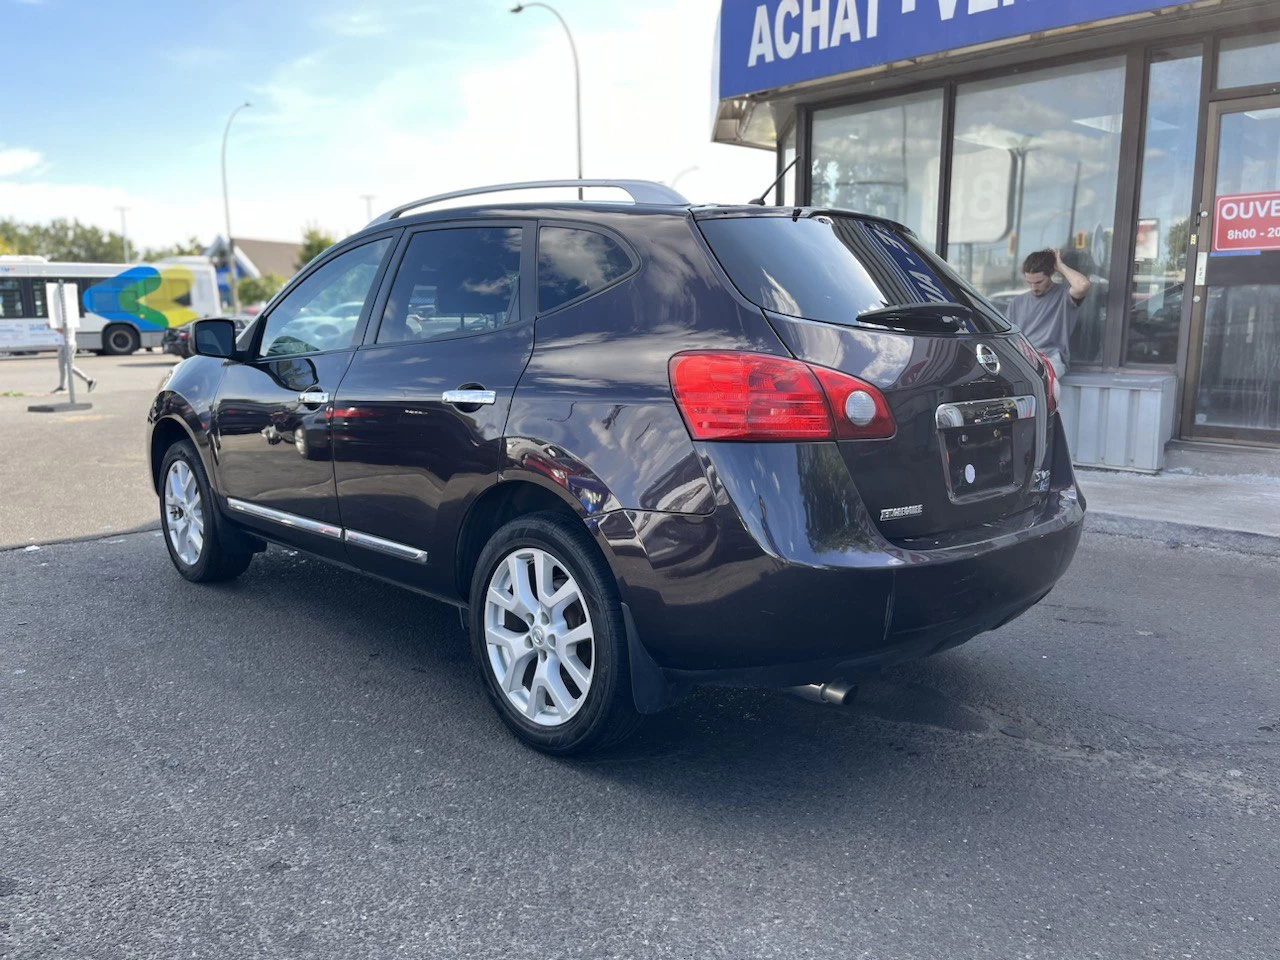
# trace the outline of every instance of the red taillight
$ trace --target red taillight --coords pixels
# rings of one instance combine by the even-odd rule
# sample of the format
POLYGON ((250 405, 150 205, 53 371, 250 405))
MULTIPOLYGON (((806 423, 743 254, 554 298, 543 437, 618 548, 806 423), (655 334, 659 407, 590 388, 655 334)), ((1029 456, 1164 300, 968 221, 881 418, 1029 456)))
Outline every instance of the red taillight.
POLYGON ((888 438, 895 432, 894 418, 878 388, 847 374, 786 358, 742 352, 693 352, 674 355, 669 366, 672 391, 692 437, 703 440, 811 440, 888 438))

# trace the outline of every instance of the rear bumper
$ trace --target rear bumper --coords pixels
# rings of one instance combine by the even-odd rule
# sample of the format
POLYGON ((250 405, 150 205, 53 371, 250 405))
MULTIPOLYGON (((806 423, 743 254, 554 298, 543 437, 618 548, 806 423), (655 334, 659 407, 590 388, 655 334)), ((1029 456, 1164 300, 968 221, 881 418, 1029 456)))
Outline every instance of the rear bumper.
POLYGON ((1082 531, 1085 505, 1077 493, 1068 460, 1055 474, 1053 488, 1041 507, 984 528, 980 539, 930 550, 902 549, 881 536, 859 499, 834 445, 812 444, 807 463, 789 446, 790 478, 779 473, 787 456, 779 446, 763 452, 739 446, 732 456, 755 461, 760 481, 731 492, 721 484, 716 509, 709 517, 620 510, 593 521, 597 538, 608 555, 644 648, 670 680, 770 685, 816 682, 927 656, 1010 621, 1046 595, 1071 563, 1082 531), (787 486, 815 470, 824 478, 820 489, 787 486))

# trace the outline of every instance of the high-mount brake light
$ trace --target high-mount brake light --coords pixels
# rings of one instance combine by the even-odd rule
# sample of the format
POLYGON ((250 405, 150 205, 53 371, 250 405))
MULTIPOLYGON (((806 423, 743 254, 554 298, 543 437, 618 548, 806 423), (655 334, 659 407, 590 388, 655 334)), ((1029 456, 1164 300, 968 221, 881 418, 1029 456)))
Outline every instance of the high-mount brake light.
POLYGON ((692 437, 699 440, 790 441, 845 439, 881 439, 893 436, 897 426, 883 395, 875 386, 848 374, 784 357, 735 351, 701 351, 676 354, 668 364, 672 391, 692 437))

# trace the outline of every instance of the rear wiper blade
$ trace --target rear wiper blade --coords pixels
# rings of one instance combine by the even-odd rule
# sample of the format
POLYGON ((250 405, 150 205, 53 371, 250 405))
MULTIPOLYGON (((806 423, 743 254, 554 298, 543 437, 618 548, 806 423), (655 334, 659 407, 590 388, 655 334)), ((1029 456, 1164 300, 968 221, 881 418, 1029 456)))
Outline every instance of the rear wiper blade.
POLYGON ((951 302, 930 302, 926 303, 904 304, 861 312, 855 317, 858 322, 925 332, 957 332, 968 327, 966 322, 974 317, 973 309, 963 304, 951 302))

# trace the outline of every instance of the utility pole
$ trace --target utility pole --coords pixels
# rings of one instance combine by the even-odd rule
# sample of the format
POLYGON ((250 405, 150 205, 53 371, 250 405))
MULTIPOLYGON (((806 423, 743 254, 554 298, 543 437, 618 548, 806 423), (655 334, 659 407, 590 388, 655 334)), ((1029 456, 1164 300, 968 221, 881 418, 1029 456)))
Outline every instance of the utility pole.
POLYGON ((376 195, 362 194, 361 197, 365 201, 366 209, 366 223, 370 222, 373 218, 372 213, 372 202, 376 195))
POLYGON ((121 229, 123 262, 127 264, 131 262, 128 241, 126 213, 132 208, 124 206, 119 206, 115 208, 120 214, 121 220, 121 229))
POLYGON ((240 308, 236 283, 234 242, 232 238, 229 199, 227 184, 226 159, 227 139, 232 122, 240 111, 252 105, 247 101, 235 109, 228 118, 224 131, 221 153, 221 166, 226 232, 225 255, 228 283, 232 306, 233 314, 238 314, 240 308))

